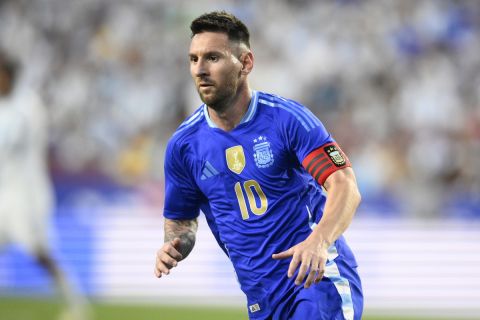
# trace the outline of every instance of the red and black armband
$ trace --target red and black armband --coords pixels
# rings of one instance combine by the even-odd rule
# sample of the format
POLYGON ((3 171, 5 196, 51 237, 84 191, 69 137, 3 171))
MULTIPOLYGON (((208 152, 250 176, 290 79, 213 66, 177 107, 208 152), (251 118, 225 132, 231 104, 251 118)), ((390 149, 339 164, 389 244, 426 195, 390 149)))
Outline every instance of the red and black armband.
POLYGON ((352 166, 349 160, 340 148, 335 142, 324 144, 319 148, 314 150, 306 156, 302 163, 302 165, 320 185, 323 185, 327 178, 334 172, 340 169, 352 166))

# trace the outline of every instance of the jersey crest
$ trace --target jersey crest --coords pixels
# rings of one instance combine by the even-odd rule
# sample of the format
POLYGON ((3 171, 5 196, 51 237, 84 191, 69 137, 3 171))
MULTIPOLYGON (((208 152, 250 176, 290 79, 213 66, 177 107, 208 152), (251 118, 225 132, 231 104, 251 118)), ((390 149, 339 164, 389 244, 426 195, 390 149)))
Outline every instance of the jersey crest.
POLYGON ((226 156, 227 165, 230 170, 237 174, 239 174, 243 171, 246 162, 244 153, 243 148, 241 145, 236 145, 238 146, 231 147, 225 150, 226 156))
POLYGON ((334 164, 338 167, 340 167, 346 164, 346 160, 345 159, 335 145, 330 145, 324 148, 324 149, 334 164))
POLYGON ((266 137, 262 136, 261 136, 256 139, 254 139, 254 143, 256 143, 253 148, 255 152, 254 155, 255 162, 258 168, 266 168, 270 166, 274 163, 274 159, 272 150, 270 146, 270 142, 268 142, 266 137))

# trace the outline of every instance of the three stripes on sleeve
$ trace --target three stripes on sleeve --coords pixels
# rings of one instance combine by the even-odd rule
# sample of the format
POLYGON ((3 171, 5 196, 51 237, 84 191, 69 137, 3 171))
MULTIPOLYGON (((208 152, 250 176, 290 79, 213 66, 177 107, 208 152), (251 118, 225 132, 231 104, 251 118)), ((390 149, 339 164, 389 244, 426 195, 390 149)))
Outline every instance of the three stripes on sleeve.
POLYGON ((351 166, 350 162, 338 145, 334 142, 328 143, 314 150, 308 154, 302 162, 303 167, 308 171, 320 185, 323 185, 328 176, 334 172, 340 169, 351 166))

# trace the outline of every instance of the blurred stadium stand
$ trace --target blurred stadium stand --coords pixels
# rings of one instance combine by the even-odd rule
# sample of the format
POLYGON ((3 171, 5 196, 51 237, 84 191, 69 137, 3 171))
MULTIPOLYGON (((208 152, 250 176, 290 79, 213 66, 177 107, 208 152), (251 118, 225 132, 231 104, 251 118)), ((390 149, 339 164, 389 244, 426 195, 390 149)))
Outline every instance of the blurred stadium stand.
MULTIPOLYGON (((228 261, 219 253, 203 222, 194 254, 167 279, 153 279, 154 250, 162 243, 162 187, 163 149, 168 138, 180 121, 200 104, 188 72, 189 21, 201 13, 216 9, 232 10, 250 26, 256 65, 251 79, 254 88, 291 97, 307 105, 322 120, 353 161, 364 201, 348 235, 360 261, 366 296, 366 308, 440 311, 447 309, 477 310, 480 297, 480 253, 474 244, 480 241, 480 20, 480 1, 367 1, 349 0, 327 1, 300 0, 236 1, 137 0, 133 2, 105 0, 4 0, 0 2, 0 47, 19 59, 23 66, 23 83, 39 91, 49 109, 51 123, 50 166, 57 193, 54 245, 59 257, 90 296, 106 298, 148 298, 177 303, 186 293, 210 301, 244 302, 228 261)), ((0 256, 0 294, 50 294, 49 284, 23 256, 13 249, 0 256)))

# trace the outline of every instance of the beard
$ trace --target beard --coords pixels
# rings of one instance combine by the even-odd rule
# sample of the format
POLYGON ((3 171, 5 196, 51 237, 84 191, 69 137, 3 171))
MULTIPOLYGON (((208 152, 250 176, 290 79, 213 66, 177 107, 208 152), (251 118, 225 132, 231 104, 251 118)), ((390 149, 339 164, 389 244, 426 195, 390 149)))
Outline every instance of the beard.
POLYGON ((203 103, 205 103, 209 107, 218 112, 220 112, 228 108, 230 103, 235 96, 238 88, 236 83, 233 78, 228 80, 221 86, 213 85, 209 87, 204 88, 197 86, 197 91, 203 103))

